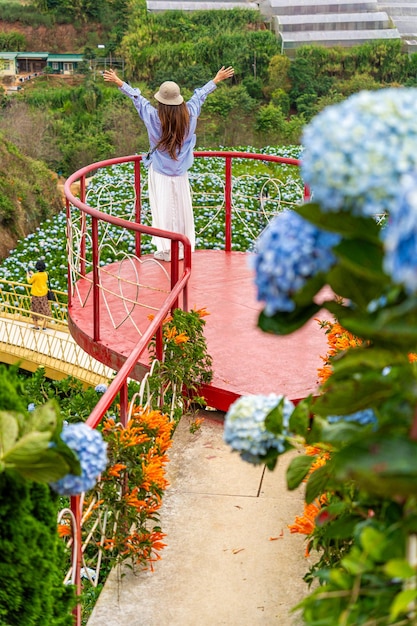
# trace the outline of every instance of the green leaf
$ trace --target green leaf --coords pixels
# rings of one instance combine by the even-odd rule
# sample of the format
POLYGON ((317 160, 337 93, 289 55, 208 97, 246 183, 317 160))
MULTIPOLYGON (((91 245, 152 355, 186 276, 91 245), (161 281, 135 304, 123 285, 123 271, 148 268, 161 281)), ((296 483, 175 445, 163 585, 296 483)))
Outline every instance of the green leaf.
POLYGON ((337 516, 351 510, 351 506, 348 502, 342 501, 337 501, 335 502, 331 502, 330 504, 322 508, 324 509, 331 515, 337 516))
POLYGON ((346 415, 347 411, 351 414, 366 407, 373 406, 377 406, 381 401, 390 397, 391 393, 390 386, 386 384, 382 377, 369 377, 347 378, 340 381, 333 382, 330 378, 327 382, 326 392, 317 398, 311 409, 316 413, 324 416, 333 415, 346 415))
POLYGON ((311 503, 322 494, 329 490, 329 480, 331 468, 330 469, 331 461, 327 461, 326 465, 320 467, 313 472, 310 476, 307 483, 306 488, 306 492, 305 499, 308 505, 311 503))
POLYGON ((327 422, 318 416, 320 415, 315 415, 313 419, 309 430, 306 436, 306 442, 311 445, 317 444, 323 442, 322 433, 322 429, 327 426, 327 422))
POLYGON ((36 461, 26 462, 21 462, 13 468, 26 479, 40 482, 49 483, 60 479, 70 472, 69 467, 64 458, 58 453, 53 450, 49 449, 39 456, 36 461))
POLYGON ((305 478, 309 471, 311 466, 315 460, 316 457, 303 455, 294 458, 291 462, 287 469, 286 474, 287 482, 287 486, 289 490, 293 490, 297 488, 305 478))
POLYGON ((279 455, 275 452, 268 452, 263 460, 264 463, 268 470, 273 471, 275 468, 277 464, 279 455))
POLYGON ((278 335, 285 335, 290 334, 300 328, 321 309, 321 307, 312 302, 309 306, 303 307, 297 307, 292 313, 277 313, 272 316, 268 316, 262 311, 259 316, 258 325, 263 331, 278 335))
POLYGON ((379 341, 412 351, 417 344, 417 297, 410 297, 404 301, 380 309, 371 315, 364 312, 344 310, 340 312, 338 319, 342 326, 354 334, 364 339, 371 339, 375 341, 379 341))
POLYGON ((52 433, 56 429, 57 423, 57 408, 53 402, 48 402, 42 406, 36 408, 30 416, 31 426, 31 430, 35 431, 52 433))
POLYGON ((374 562, 356 547, 353 547, 351 550, 341 561, 342 566, 351 574, 355 576, 360 575, 373 570, 375 566, 374 562))
POLYGON ((394 578, 399 578, 403 580, 409 579, 416 575, 416 571, 410 564, 407 560, 403 559, 390 559, 384 566, 384 571, 387 576, 394 578))
MULTIPOLYGON (((327 524, 325 534, 326 539, 350 540, 354 532, 355 527, 358 521, 357 517, 349 516, 344 516, 341 518, 333 521, 329 521, 327 524)), ((330 512, 328 506, 324 509, 330 512)))
POLYGON ((265 426, 267 430, 275 434, 282 434, 283 428, 283 413, 284 401, 282 398, 279 403, 266 415, 265 420, 265 426))
POLYGON ((26 465, 37 462, 41 455, 48 449, 50 442, 50 433, 46 432, 42 433, 38 432, 31 432, 24 436, 16 442, 15 446, 9 450, 3 459, 7 466, 17 467, 21 464, 26 465))
POLYGON ((374 561, 380 561, 384 560, 384 552, 387 542, 385 538, 385 535, 374 527, 370 526, 366 526, 362 531, 360 537, 360 541, 363 548, 365 552, 371 556, 374 561))
POLYGON ((301 289, 293 295, 293 300, 298 308, 302 308, 307 307, 312 303, 314 297, 322 288, 327 282, 326 274, 322 273, 318 273, 309 279, 301 289))
MULTIPOLYGON (((393 349, 387 349, 370 345, 366 345, 349 349, 332 360, 332 364, 333 372, 331 378, 333 382, 343 378, 358 374, 361 370, 369 373, 370 370, 374 370, 380 374, 386 366, 392 367, 395 365, 401 365, 411 372, 413 372, 407 355, 404 351, 400 351, 393 349)), ((322 388, 326 388, 325 384, 322 388)))
POLYGON ((351 589, 353 584, 352 577, 344 571, 340 569, 332 569, 330 572, 330 582, 334 584, 337 587, 341 589, 351 589))
POLYGON ((382 438, 372 434, 356 440, 354 444, 348 445, 331 456, 334 469, 334 477, 338 482, 355 481, 358 487, 371 494, 389 498, 408 497, 410 493, 414 493, 417 489, 417 443, 404 436, 382 438))
POLYGON ((310 222, 323 229, 329 231, 337 232, 346 238, 352 237, 357 238, 359 232, 362 238, 366 242, 379 242, 380 227, 378 226, 373 218, 360 217, 353 215, 350 211, 330 212, 323 212, 319 204, 311 202, 299 206, 295 209, 297 213, 310 222))
POLYGON ((11 413, 4 411, 0 411, 0 459, 14 446, 18 436, 18 423, 15 417, 11 413))
POLYGON ((417 589, 410 589, 399 592, 395 597, 391 605, 390 610, 390 621, 396 620, 398 616, 402 613, 408 612, 410 604, 416 600, 417 596, 417 589))
POLYGON ((290 432, 303 437, 307 435, 310 424, 311 418, 311 411, 310 406, 311 396, 305 400, 299 402, 296 406, 290 417, 289 424, 289 428, 290 432))
POLYGON ((347 270, 340 264, 336 264, 329 271, 327 275, 327 283, 335 293, 354 302, 361 308, 366 308, 370 301, 375 299, 381 295, 381 285, 376 281, 368 280, 363 276, 359 282, 356 275, 352 272, 347 270))
POLYGON ((364 242, 363 239, 343 239, 333 250, 338 259, 345 269, 347 274, 351 273, 362 282, 362 279, 377 281, 384 287, 389 279, 383 272, 382 267, 384 254, 381 242, 364 242))
POLYGON ((342 420, 333 424, 329 424, 323 419, 321 430, 320 442, 331 444, 332 446, 337 448, 345 445, 352 441, 355 441, 358 437, 362 435, 364 431, 364 427, 351 422, 346 422, 342 420))

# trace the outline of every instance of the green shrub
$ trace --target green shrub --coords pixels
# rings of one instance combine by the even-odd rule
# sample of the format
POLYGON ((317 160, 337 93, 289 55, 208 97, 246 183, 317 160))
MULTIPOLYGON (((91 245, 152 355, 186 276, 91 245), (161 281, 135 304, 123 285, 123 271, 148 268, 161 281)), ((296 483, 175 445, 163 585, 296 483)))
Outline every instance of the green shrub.
POLYGON ((290 99, 288 94, 282 89, 277 89, 272 92, 271 103, 276 107, 280 108, 284 115, 288 117, 290 110, 290 99))
POLYGON ((7 195, 5 195, 0 189, 0 224, 10 227, 14 225, 15 219, 15 211, 13 203, 7 195))
POLYGON ((262 107, 259 111, 256 118, 256 130, 261 133, 275 137, 279 136, 282 133, 285 122, 284 116, 281 108, 277 107, 270 103, 269 105, 262 107))
POLYGON ((9 51, 20 51, 25 49, 26 43, 26 39, 24 35, 18 32, 14 31, 8 32, 0 32, 0 50, 9 51))
POLYGON ((18 22, 35 27, 44 26, 49 27, 53 27, 53 21, 50 15, 34 10, 31 4, 24 5, 17 2, 6 2, 1 4, 1 21, 11 23, 18 22))
POLYGON ((59 539, 56 527, 57 499, 46 485, 26 481, 18 476, 5 472, 0 475, 0 554, 0 626, 70 626, 74 623, 70 612, 74 602, 73 587, 63 585, 65 556, 63 542, 59 539))

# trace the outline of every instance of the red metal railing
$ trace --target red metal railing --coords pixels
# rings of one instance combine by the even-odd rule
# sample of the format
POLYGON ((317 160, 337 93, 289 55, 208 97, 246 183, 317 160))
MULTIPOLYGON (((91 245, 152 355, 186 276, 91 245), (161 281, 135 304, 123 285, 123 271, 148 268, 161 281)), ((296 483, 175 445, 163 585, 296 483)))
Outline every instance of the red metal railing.
MULTIPOLYGON (((182 297, 182 309, 187 310, 187 286, 191 271, 191 248, 189 240, 183 235, 151 228, 141 223, 141 189, 140 154, 97 162, 83 168, 71 175, 65 183, 65 190, 68 222, 70 219, 70 205, 76 207, 82 213, 82 226, 79 276, 86 276, 86 267, 87 215, 91 220, 92 266, 93 300, 93 341, 100 341, 100 315, 99 300, 100 294, 98 252, 98 225, 100 221, 133 231, 135 235, 135 253, 138 259, 141 255, 141 234, 164 237, 171 241, 171 290, 153 319, 87 420, 89 426, 96 428, 119 393, 120 393, 120 420, 125 425, 128 413, 128 403, 127 382, 133 369, 152 338, 156 337, 157 358, 162 358, 162 323, 170 311, 178 307, 182 297), (100 169, 119 164, 134 162, 135 214, 135 223, 102 212, 86 204, 86 178, 100 169), (179 270, 179 242, 184 245, 184 262, 181 276, 179 270), (72 194, 71 186, 79 181, 80 194, 79 199, 72 194)), ((225 251, 232 251, 232 162, 234 158, 255 160, 299 166, 299 160, 271 155, 236 152, 215 152, 203 151, 194 153, 196 157, 223 158, 225 162, 224 204, 225 208, 225 251)), ((74 515, 74 530, 73 555, 76 566, 74 579, 77 595, 81 594, 81 571, 82 553, 80 496, 71 497, 71 508, 74 515)), ((70 315, 73 290, 71 271, 68 271, 68 310, 70 315)), ((81 626, 81 608, 79 604, 74 613, 75 625, 81 626)), ((304 186, 304 199, 308 198, 308 190, 304 186)))

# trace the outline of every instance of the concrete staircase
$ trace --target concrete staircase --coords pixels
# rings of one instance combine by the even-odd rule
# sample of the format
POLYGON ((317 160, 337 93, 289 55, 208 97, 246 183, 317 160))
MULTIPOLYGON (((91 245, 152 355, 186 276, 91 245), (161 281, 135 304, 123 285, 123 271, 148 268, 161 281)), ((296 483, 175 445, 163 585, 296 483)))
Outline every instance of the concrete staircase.
POLYGON ((290 3, 286 0, 264 0, 260 6, 261 12, 271 19, 273 28, 282 43, 282 51, 291 56, 298 46, 308 44, 318 44, 330 47, 339 45, 345 47, 357 45, 374 40, 401 39, 401 35, 386 11, 380 10, 376 0, 294 0, 290 3))
POLYGON ((398 30, 402 38, 406 43, 409 52, 417 52, 417 4, 416 0, 387 0, 383 1, 379 1, 378 4, 379 10, 387 12, 398 30))
POLYGON ((258 3, 247 0, 147 0, 147 10, 153 12, 158 12, 170 10, 192 11, 205 10, 220 10, 238 8, 258 10, 258 3))

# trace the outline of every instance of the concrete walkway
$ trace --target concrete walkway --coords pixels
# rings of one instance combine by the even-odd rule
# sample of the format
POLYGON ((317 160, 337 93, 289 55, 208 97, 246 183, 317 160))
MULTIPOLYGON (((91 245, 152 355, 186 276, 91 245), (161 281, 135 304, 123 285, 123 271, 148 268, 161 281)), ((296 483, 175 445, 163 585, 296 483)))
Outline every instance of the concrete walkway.
POLYGON ((285 483, 285 469, 295 452, 287 453, 279 462, 274 472, 245 463, 224 444, 222 414, 207 412, 201 428, 194 434, 190 433, 190 418, 183 418, 177 428, 168 466, 169 487, 165 495, 161 513, 161 527, 166 536, 167 547, 161 553, 162 559, 155 564, 154 572, 144 571, 134 574, 128 570, 113 571, 106 583, 87 626, 242 626, 267 625, 292 626, 300 622, 290 610, 308 591, 302 579, 310 564, 304 556, 305 546, 304 536, 290 534, 288 527, 303 510, 302 491, 288 492, 285 483))

